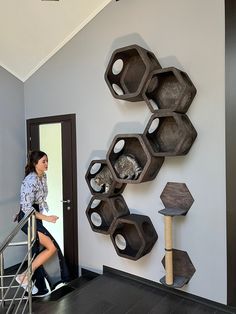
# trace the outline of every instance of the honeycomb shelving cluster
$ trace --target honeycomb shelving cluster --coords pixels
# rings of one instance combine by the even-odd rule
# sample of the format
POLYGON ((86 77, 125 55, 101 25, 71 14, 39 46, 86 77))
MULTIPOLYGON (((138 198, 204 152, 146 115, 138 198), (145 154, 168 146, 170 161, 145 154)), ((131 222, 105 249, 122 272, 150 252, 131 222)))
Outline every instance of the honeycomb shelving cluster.
POLYGON ((114 50, 110 58, 105 74, 105 80, 112 95, 117 99, 134 102, 139 101, 144 101, 150 110, 151 115, 143 134, 119 134, 114 137, 106 154, 106 160, 92 160, 85 175, 86 181, 93 196, 86 210, 87 217, 93 231, 109 235, 116 251, 119 256, 134 260, 137 260, 151 251, 158 238, 157 233, 149 217, 130 213, 122 194, 127 184, 137 184, 153 180, 158 174, 166 156, 181 156, 188 153, 196 138, 197 133, 186 113, 196 94, 196 89, 186 73, 174 67, 162 68, 159 62, 153 53, 137 45, 131 45, 114 50))

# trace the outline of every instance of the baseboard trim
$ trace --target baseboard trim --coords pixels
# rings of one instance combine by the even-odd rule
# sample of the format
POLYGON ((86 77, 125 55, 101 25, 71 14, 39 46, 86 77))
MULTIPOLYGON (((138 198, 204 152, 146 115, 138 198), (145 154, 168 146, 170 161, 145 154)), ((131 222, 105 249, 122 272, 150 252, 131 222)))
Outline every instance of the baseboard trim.
POLYGON ((81 276, 84 278, 91 280, 99 276, 100 276, 100 274, 90 270, 83 268, 81 268, 81 276))
POLYGON ((236 308, 231 307, 223 304, 206 299, 186 292, 171 288, 165 286, 156 282, 147 279, 119 270, 104 265, 103 268, 103 274, 108 274, 129 279, 145 285, 150 286, 163 291, 191 301, 193 301, 203 305, 205 305, 212 308, 216 310, 225 311, 225 313, 234 314, 236 313, 236 308))

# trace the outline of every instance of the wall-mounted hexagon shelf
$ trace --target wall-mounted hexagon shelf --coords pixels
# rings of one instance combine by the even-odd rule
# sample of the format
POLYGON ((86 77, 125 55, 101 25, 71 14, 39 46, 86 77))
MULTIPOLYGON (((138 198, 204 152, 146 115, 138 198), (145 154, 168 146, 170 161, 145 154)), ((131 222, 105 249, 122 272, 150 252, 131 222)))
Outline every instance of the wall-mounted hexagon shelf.
MULTIPOLYGON (((192 262, 187 252, 179 250, 173 249, 173 267, 174 281, 172 287, 177 288, 181 288, 186 284, 187 284, 192 277, 196 270, 192 263, 192 262)), ((161 283, 165 285, 169 286, 171 286, 166 284, 166 280, 165 276, 160 279, 161 283)), ((162 263, 165 269, 165 258, 162 258, 162 263)))
POLYGON ((135 214, 130 214, 130 215, 119 218, 112 224, 110 236, 113 244, 118 255, 132 260, 137 260, 143 256, 150 252, 158 238, 158 236, 152 223, 149 217, 147 216, 135 214))
POLYGON ((187 115, 173 112, 168 110, 159 110, 154 114, 152 115, 146 127, 143 135, 146 142, 153 156, 176 156, 183 155, 187 154, 196 138, 197 133, 187 115))
POLYGON ((116 181, 122 183, 139 183, 149 181, 154 179, 159 171, 164 161, 164 157, 156 157, 152 156, 141 134, 121 134, 116 136, 113 140, 106 157, 107 163, 116 181))
POLYGON ((106 199, 96 197, 92 197, 86 210, 86 214, 92 230, 96 232, 105 234, 109 234, 111 230, 111 226, 113 221, 120 217, 128 215, 130 213, 125 201, 122 195, 110 198, 104 198, 106 199))
POLYGON ((196 94, 196 89, 189 77, 186 73, 174 67, 168 67, 170 68, 159 69, 152 72, 149 77, 146 83, 143 94, 143 99, 147 104, 152 113, 159 109, 166 109, 177 112, 182 113, 186 113, 194 98, 196 94))
POLYGON ((162 192, 160 196, 161 199, 165 207, 165 209, 159 211, 161 214, 169 216, 173 216, 186 215, 192 205, 194 201, 194 200, 186 184, 185 183, 169 182, 168 182, 162 192))
POLYGON ((126 185, 115 181, 115 180, 109 168, 108 168, 106 160, 93 160, 90 164, 86 173, 85 178, 90 190, 93 196, 94 195, 95 195, 103 197, 109 197, 121 194, 123 192, 126 185))
POLYGON ((160 64, 153 53, 137 45, 132 45, 124 47, 115 50, 113 53, 108 64, 107 69, 105 73, 105 80, 114 98, 132 101, 136 101, 143 100, 142 92, 148 76, 152 70, 161 68, 160 64))

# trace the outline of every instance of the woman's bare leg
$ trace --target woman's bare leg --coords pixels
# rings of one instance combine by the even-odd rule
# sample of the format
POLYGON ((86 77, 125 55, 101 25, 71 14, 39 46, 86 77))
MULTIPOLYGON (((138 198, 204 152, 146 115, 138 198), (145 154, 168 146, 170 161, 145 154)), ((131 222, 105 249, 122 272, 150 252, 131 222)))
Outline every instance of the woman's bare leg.
MULTIPOLYGON (((32 270, 33 272, 39 267, 45 263, 56 251, 57 249, 54 244, 50 237, 47 236, 40 232, 38 232, 39 241, 40 243, 44 248, 44 250, 36 256, 32 263, 32 270)), ((18 280, 23 284, 27 284, 28 282, 27 273, 25 272, 19 275, 18 276, 18 280)))
POLYGON ((57 249, 54 244, 50 237, 47 236, 40 232, 38 232, 39 241, 41 245, 45 248, 41 253, 36 256, 32 263, 32 270, 33 272, 39 267, 45 263, 52 255, 54 255, 57 249))

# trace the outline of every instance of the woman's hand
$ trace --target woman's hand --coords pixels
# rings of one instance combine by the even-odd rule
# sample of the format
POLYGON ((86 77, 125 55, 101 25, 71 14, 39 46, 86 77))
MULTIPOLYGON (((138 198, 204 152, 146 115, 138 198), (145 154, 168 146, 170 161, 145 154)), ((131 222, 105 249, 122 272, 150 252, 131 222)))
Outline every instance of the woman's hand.
POLYGON ((47 216, 47 221, 52 223, 56 223, 56 222, 59 217, 54 215, 51 215, 47 216))

